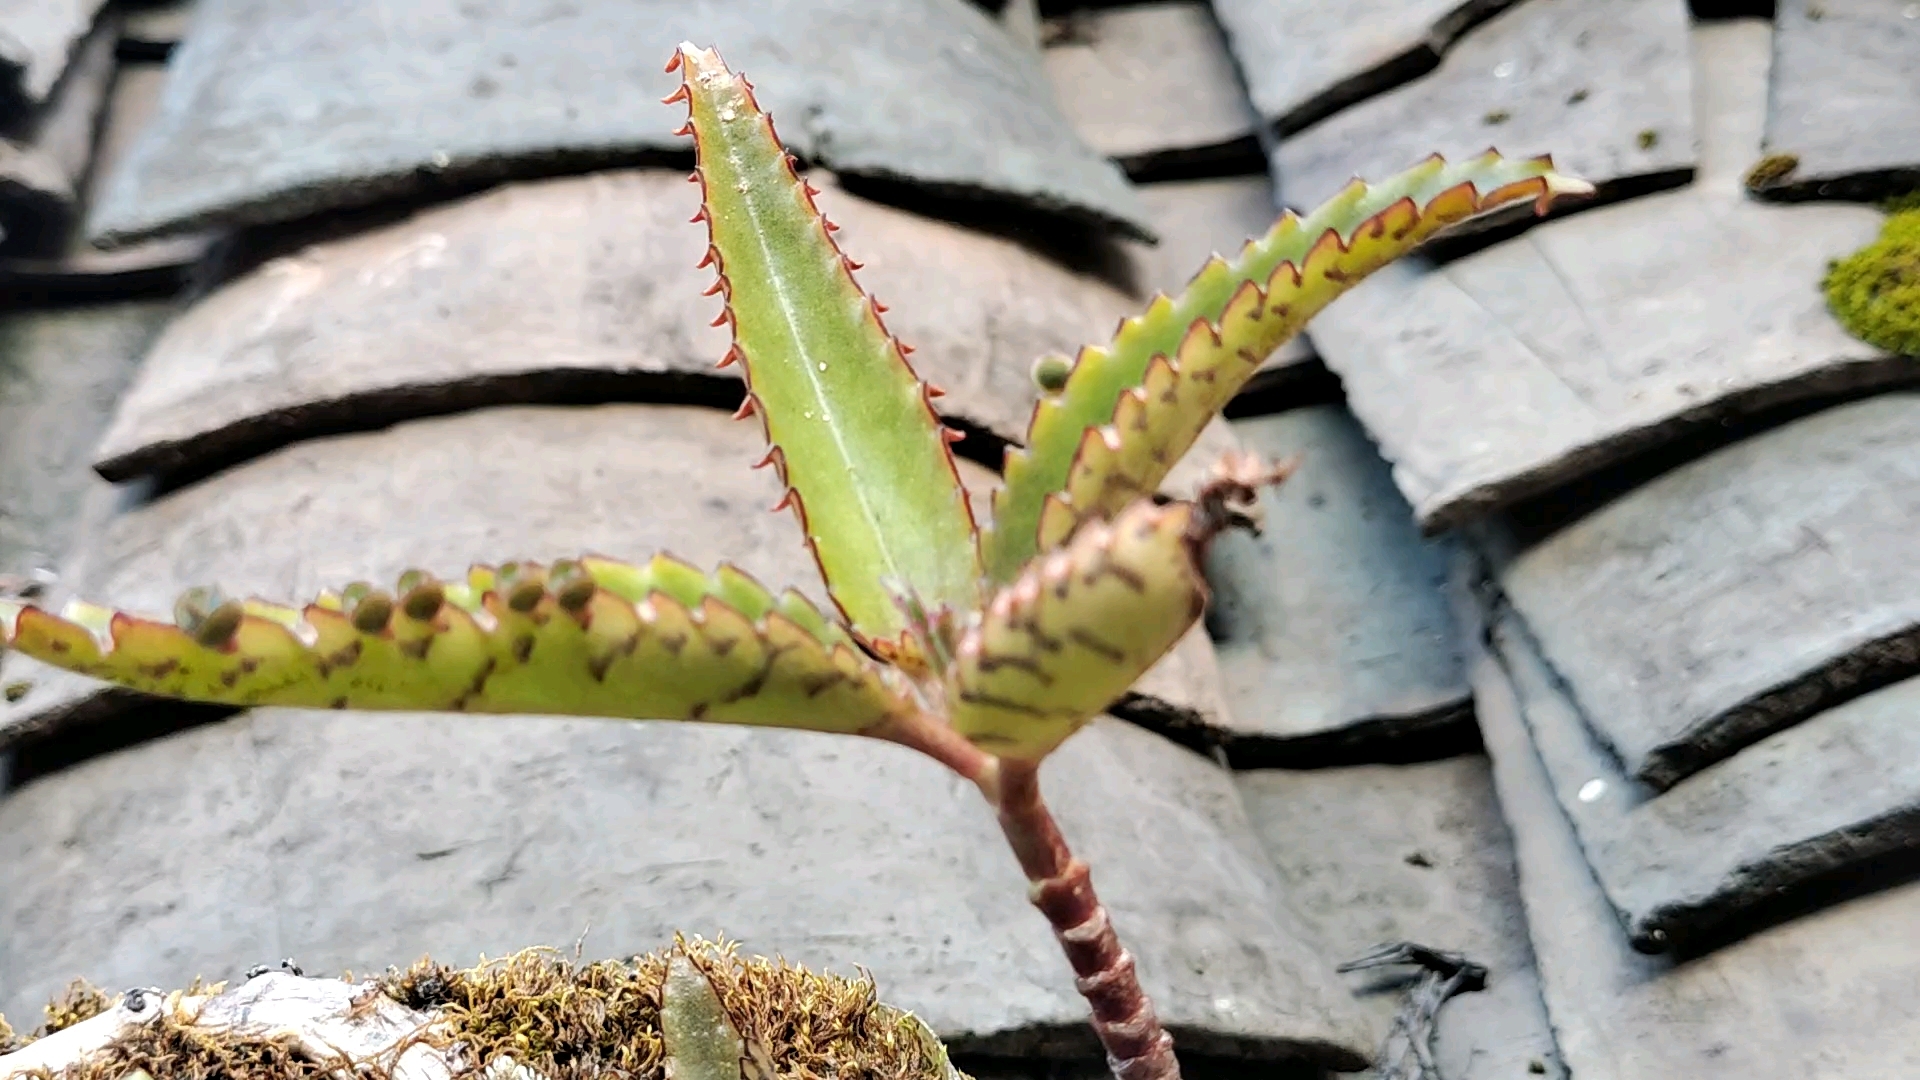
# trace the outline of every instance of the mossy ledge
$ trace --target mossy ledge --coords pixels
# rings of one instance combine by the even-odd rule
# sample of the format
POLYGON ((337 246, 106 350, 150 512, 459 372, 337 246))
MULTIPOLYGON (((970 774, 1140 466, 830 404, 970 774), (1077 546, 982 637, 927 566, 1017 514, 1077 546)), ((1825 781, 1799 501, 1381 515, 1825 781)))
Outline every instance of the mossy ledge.
POLYGON ((783 1077, 847 1080, 963 1080, 930 1030, 909 1013, 881 1004, 872 978, 816 974, 776 959, 742 958, 731 944, 677 938, 672 948, 622 961, 575 962, 550 949, 533 949, 461 969, 426 960, 372 979, 317 980, 272 973, 234 987, 199 985, 171 994, 135 990, 113 998, 82 982, 46 1008, 45 1022, 30 1036, 18 1037, 0 1020, 0 1078, 20 1080, 317 1080, 349 1072, 366 1080, 421 1080, 484 1075, 493 1080, 567 1080, 602 1076, 634 1080, 773 1080, 783 1077), (718 1073, 673 1044, 676 1008, 683 1031, 689 1015, 740 1050, 718 1073), (224 1018, 256 1018, 290 1000, 280 1015, 305 1018, 236 1024, 224 1018), (90 1047, 76 1057, 54 1052, 55 1034, 90 1047), (314 1047, 377 1046, 366 1054, 315 1052, 314 1047), (140 1017, 128 1020, 127 1002, 140 1017))
POLYGON ((1832 263, 1822 286, 1831 310, 1847 331, 1864 342, 1898 355, 1920 356, 1920 193, 1889 203, 1890 215, 1877 239, 1858 251, 1832 263))

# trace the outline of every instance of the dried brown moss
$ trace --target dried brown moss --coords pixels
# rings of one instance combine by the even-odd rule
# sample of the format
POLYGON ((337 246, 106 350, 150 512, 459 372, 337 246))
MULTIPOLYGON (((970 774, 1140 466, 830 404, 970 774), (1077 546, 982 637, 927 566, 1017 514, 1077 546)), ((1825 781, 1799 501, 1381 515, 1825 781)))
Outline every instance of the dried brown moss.
POLYGON ((142 1073, 152 1080, 323 1080, 335 1074, 336 1066, 317 1062, 304 1055, 291 1039, 240 1038, 195 1028, 164 1014, 157 1022, 137 1027, 79 1066, 71 1067, 42 1080, 127 1080, 142 1073))
POLYGON ((1774 153, 1764 157, 1749 168, 1744 178, 1745 187, 1753 191, 1760 191, 1786 179, 1798 170, 1800 163, 1798 156, 1790 153, 1774 153))
MULTIPOLYGON (((405 971, 393 971, 370 986, 415 1009, 433 1014, 450 1033, 441 1041, 460 1044, 464 1072, 476 1072, 505 1056, 554 1080, 613 1077, 622 1080, 667 1080, 659 1017, 669 952, 622 961, 575 963, 550 950, 532 950, 460 970, 424 959, 405 971)), ((879 1002, 871 978, 847 979, 761 958, 744 959, 731 947, 692 939, 682 943, 693 962, 707 975, 747 1047, 742 1080, 948 1080, 945 1050, 916 1020, 879 1002)), ((210 1033, 166 1018, 129 1033, 99 1055, 48 1080, 122 1080, 141 1071, 153 1080, 319 1080, 337 1070, 337 1063, 313 1062, 292 1042, 210 1033)), ((40 1036, 98 1014, 111 1004, 105 994, 78 982, 48 1010, 40 1036)))
MULTIPOLYGON (((469 969, 454 969, 425 960, 382 981, 383 989, 402 1004, 439 1013, 479 1067, 505 1055, 552 1078, 615 1076, 644 1080, 666 1080, 659 1019, 668 954, 658 952, 627 962, 604 961, 577 965, 548 950, 532 950, 469 969)), ((708 977, 755 1059, 769 1061, 778 1077, 848 1080, 945 1080, 945 1050, 904 1014, 878 1002, 872 979, 849 980, 762 958, 742 959, 732 947, 695 940, 684 943, 689 955, 708 977)))
POLYGON ((37 1039, 95 1017, 111 1007, 112 1001, 103 991, 82 979, 75 979, 61 996, 43 1007, 44 1022, 28 1035, 17 1035, 4 1016, 0 1016, 0 1054, 16 1050, 37 1039))

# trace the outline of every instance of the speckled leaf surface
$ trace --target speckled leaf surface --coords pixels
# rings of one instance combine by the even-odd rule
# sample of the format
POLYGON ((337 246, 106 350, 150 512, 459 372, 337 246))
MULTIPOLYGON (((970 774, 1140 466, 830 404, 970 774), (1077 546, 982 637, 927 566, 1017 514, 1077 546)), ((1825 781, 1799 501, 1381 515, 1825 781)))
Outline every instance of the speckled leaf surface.
POLYGON ((144 618, 76 601, 57 616, 31 605, 0 601, 0 644, 49 664, 158 696, 232 705, 543 714, 744 723, 853 733, 869 730, 913 708, 908 694, 797 592, 775 595, 730 566, 709 575, 668 557, 635 566, 591 557, 572 563, 475 566, 464 583, 442 583, 412 572, 391 593, 362 584, 323 594, 304 608, 191 594, 182 597, 172 622, 144 618))
POLYGON ((1191 627, 1204 608, 1208 591, 1193 555, 1190 534, 1196 507, 1186 502, 1161 507, 1143 499, 1111 523, 1097 522, 1077 534, 1069 546, 1036 559, 1022 574, 994 595, 982 617, 963 631, 947 674, 949 706, 955 729, 977 745, 1001 756, 1038 760, 1118 698, 1191 627))
POLYGON ((912 595, 930 607, 970 608, 978 591, 979 565, 973 520, 927 385, 916 376, 881 319, 881 307, 854 282, 852 263, 831 238, 833 227, 815 207, 812 188, 799 178, 746 80, 727 70, 717 53, 686 46, 676 56, 696 141, 710 251, 735 343, 724 362, 743 362, 749 386, 748 409, 761 416, 771 448, 768 459, 779 471, 835 602, 856 629, 876 639, 894 638, 906 628, 896 595, 912 595))

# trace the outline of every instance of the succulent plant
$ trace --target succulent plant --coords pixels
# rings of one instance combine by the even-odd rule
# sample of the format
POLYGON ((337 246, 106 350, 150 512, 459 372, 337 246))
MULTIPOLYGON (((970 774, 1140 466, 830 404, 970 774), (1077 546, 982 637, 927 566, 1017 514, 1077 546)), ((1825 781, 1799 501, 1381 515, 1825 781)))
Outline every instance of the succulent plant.
POLYGON ((1178 296, 1158 296, 1103 344, 1035 364, 1041 393, 1023 446, 1008 453, 989 528, 977 526, 934 402, 941 392, 918 378, 855 271, 747 83, 711 51, 683 45, 672 58, 695 143, 713 283, 734 342, 720 365, 741 364, 749 393, 740 414, 760 417, 775 467, 836 609, 827 614, 795 592, 774 593, 727 565, 709 573, 663 555, 634 565, 601 558, 474 567, 461 582, 410 572, 390 591, 359 583, 297 607, 190 592, 167 622, 74 601, 57 616, 26 602, 0 602, 0 644, 51 664, 155 695, 232 705, 554 714, 769 725, 879 737, 922 750, 976 784, 989 802, 1074 970, 1115 1074, 1133 1080, 1178 1076, 1172 1048, 1088 879, 1055 825, 1037 785, 1037 764, 1120 696, 1194 625, 1208 599, 1201 558, 1209 542, 1287 470, 1234 457, 1189 501, 1156 495, 1172 466, 1266 358, 1338 294, 1447 226, 1500 206, 1592 191, 1540 160, 1432 158, 1377 187, 1356 181, 1304 219, 1289 212, 1232 258, 1212 257, 1178 296))

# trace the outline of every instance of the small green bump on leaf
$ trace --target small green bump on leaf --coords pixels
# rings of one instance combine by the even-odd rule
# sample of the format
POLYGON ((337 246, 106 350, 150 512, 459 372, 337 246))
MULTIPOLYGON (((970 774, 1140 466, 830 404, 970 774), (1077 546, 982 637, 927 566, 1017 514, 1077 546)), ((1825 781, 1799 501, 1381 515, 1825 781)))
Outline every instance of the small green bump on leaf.
POLYGON ((560 607, 569 612, 576 614, 587 607, 599 587, 589 572, 579 562, 568 560, 555 563, 549 572, 548 583, 560 607))
POLYGON ((5 701, 9 703, 16 703, 23 699, 33 689, 33 683, 25 680, 17 680, 6 684, 3 691, 5 701))
POLYGON ((360 601, 375 590, 376 586, 366 581, 357 581, 349 584, 339 591, 343 611, 351 611, 357 607, 360 601))
POLYGON ((353 607, 350 618, 355 628, 364 633, 377 633, 387 628, 391 620, 394 609, 393 597, 383 590, 373 590, 366 593, 353 607))
POLYGON ((401 610, 408 618, 418 622, 428 622, 437 615, 447 600, 445 587, 437 580, 418 580, 410 586, 406 585, 407 579, 403 576, 402 583, 404 590, 400 603, 401 610))
POLYGON ((223 646, 232 639, 244 614, 243 606, 227 597, 215 586, 187 589, 176 601, 174 615, 176 625, 187 632, 200 644, 211 648, 223 646))
MULTIPOLYGON (((477 603, 477 598, 495 589, 501 581, 505 569, 497 570, 493 567, 482 565, 476 565, 469 568, 466 587, 477 603)), ((472 604, 462 604, 463 607, 471 608, 472 604)), ((504 565, 510 567, 516 564, 509 563, 504 565)), ((449 596, 454 595, 450 589, 449 596)))
POLYGON ((1034 382, 1039 389, 1048 394, 1056 394, 1065 388, 1072 369, 1072 359, 1055 353, 1036 358, 1032 367, 1031 375, 1034 382))
POLYGON ((522 576, 507 585, 505 597, 508 606, 513 610, 523 614, 533 611, 546 595, 545 583, 536 577, 522 576))
POLYGON ((667 1080, 742 1080, 742 1062, 745 1057, 745 1043, 728 1014, 710 978, 691 959, 682 946, 671 952, 661 993, 660 1022, 667 1080))
POLYGON ((420 569, 411 569, 402 573, 398 578, 395 592, 402 597, 423 585, 436 581, 435 577, 430 572, 420 569))
POLYGON ((234 636, 244 615, 244 610, 239 602, 227 601, 209 613, 194 635, 197 642, 210 648, 226 645, 234 636))

